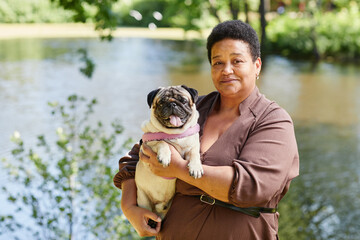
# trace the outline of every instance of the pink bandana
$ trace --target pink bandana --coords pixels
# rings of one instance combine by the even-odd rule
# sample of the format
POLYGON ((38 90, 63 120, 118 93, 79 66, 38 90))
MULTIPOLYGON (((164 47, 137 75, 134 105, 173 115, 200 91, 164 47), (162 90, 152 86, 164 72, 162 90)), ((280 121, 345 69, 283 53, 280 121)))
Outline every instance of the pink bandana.
POLYGON ((142 136, 142 141, 145 142, 151 141, 168 140, 182 138, 193 135, 199 132, 200 130, 200 126, 201 125, 197 124, 192 127, 188 128, 185 132, 178 134, 168 134, 163 132, 159 132, 151 133, 150 132, 146 133, 142 136))
MULTIPOLYGON (((151 133, 150 132, 146 133, 142 136, 142 141, 145 142, 151 141, 168 140, 182 138, 193 135, 199 132, 200 130, 200 126, 201 125, 197 124, 192 127, 188 128, 185 132, 178 134, 168 134, 163 132, 159 132, 151 133)), ((176 179, 174 178, 162 177, 165 179, 169 180, 176 179)))

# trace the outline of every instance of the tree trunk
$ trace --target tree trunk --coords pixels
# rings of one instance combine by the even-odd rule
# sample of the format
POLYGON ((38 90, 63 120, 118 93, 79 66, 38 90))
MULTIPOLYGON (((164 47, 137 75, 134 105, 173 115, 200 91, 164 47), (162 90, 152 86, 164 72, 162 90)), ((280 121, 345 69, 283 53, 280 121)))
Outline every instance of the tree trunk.
POLYGON ((316 29, 317 22, 314 17, 314 13, 312 12, 310 12, 311 19, 312 25, 311 23, 310 34, 310 38, 313 44, 313 54, 316 61, 319 61, 321 57, 319 51, 318 52, 317 41, 317 35, 315 27, 316 29))
POLYGON ((266 25, 267 25, 265 17, 266 12, 265 9, 265 0, 260 0, 259 11, 260 15, 261 27, 261 49, 264 50, 266 41, 266 25))
POLYGON ((239 0, 234 0, 236 1, 230 0, 229 2, 229 6, 232 17, 233 20, 237 20, 238 19, 239 9, 240 6, 238 5, 240 5, 239 0))
POLYGON ((245 18, 246 23, 249 23, 249 14, 248 16, 249 8, 248 1, 246 0, 244 0, 244 9, 246 20, 245 18))
POLYGON ((217 19, 219 23, 222 22, 222 21, 218 13, 218 11, 215 4, 216 1, 214 0, 209 0, 210 8, 210 10, 209 8, 211 14, 217 19))

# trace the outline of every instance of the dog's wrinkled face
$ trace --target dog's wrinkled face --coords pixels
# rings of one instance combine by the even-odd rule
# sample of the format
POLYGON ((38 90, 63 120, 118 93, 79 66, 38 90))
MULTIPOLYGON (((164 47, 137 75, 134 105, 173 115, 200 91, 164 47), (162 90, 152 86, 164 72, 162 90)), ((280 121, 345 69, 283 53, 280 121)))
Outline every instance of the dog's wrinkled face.
POLYGON ((181 128, 188 120, 192 116, 193 112, 193 104, 197 97, 197 91, 194 89, 188 88, 185 86, 170 86, 172 87, 161 88, 150 93, 148 97, 148 101, 152 108, 154 116, 158 120, 160 124, 167 128, 181 128))

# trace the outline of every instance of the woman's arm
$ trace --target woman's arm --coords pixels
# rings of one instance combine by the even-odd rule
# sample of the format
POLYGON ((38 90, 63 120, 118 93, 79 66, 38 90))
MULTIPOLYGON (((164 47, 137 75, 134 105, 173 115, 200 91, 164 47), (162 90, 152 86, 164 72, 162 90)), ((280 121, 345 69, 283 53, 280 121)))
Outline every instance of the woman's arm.
POLYGON ((214 198, 225 202, 229 202, 237 206, 243 207, 256 206, 266 206, 273 197, 282 193, 291 179, 298 175, 298 156, 296 143, 293 126, 291 119, 284 110, 275 109, 277 110, 270 113, 262 120, 246 142, 238 159, 232 159, 234 165, 230 166, 211 166, 203 165, 204 173, 203 177, 199 179, 195 179, 189 176, 187 165, 188 161, 185 161, 173 147, 171 147, 172 159, 169 167, 165 168, 156 160, 156 154, 144 144, 143 151, 140 155, 144 161, 148 162, 152 171, 157 175, 165 177, 176 177, 202 190, 214 198))
POLYGON ((134 179, 135 175, 136 165, 139 159, 139 152, 140 146, 137 142, 128 153, 126 156, 122 157, 119 161, 119 172, 114 176, 113 181, 115 186, 120 189, 122 188, 122 182, 129 179, 134 179))
POLYGON ((134 228, 141 237, 150 236, 156 236, 160 230, 161 223, 161 219, 154 213, 146 209, 137 206, 137 191, 136 184, 134 179, 136 167, 136 165, 139 159, 139 153, 140 145, 136 143, 126 156, 122 157, 119 161, 119 172, 115 175, 113 180, 116 187, 122 189, 121 202, 121 207, 122 211, 129 221, 134 228), (152 228, 147 224, 149 219, 154 220, 157 224, 156 229, 152 228))
POLYGON ((153 152, 150 147, 143 143, 143 150, 140 154, 141 159, 146 162, 150 163, 150 167, 154 174, 165 177, 175 177, 181 179, 181 180, 202 190, 211 196, 219 200, 227 202, 229 201, 229 191, 233 181, 234 175, 234 167, 230 166, 211 166, 203 165, 204 174, 201 178, 195 179, 189 175, 189 170, 187 166, 188 162, 182 158, 175 148, 170 145, 172 157, 170 165, 166 168, 157 161, 156 153, 153 152))
POLYGON ((140 236, 142 237, 149 236, 156 236, 160 230, 161 224, 161 218, 154 213, 146 209, 137 206, 137 190, 136 185, 134 179, 129 179, 122 182, 122 191, 121 208, 124 214, 140 236), (148 223, 149 218, 158 223, 155 229, 150 227, 148 223))
POLYGON ((230 189, 229 195, 229 199, 232 204, 242 207, 255 206, 267 206, 274 198, 278 199, 274 202, 278 202, 287 191, 291 180, 299 174, 299 159, 293 124, 289 115, 281 108, 275 106, 268 109, 267 113, 259 119, 254 129, 250 134, 244 146, 238 159, 233 159, 233 166, 235 170, 234 181, 230 189))

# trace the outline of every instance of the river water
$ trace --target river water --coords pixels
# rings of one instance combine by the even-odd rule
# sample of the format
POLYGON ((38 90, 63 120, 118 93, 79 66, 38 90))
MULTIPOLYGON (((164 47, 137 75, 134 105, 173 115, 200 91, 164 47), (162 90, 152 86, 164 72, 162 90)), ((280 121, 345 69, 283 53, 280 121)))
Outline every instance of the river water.
MULTIPOLYGON (((89 98, 96 97, 99 103, 95 110, 95 118, 105 123, 110 123, 114 118, 119 118, 125 128, 124 138, 131 137, 137 140, 141 135, 140 125, 148 116, 147 93, 159 86, 185 84, 198 90, 200 94, 205 94, 213 90, 204 44, 197 42, 171 41, 143 39, 123 39, 117 38, 110 42, 101 42, 96 39, 21 39, 0 41, 0 157, 10 157, 12 146, 9 137, 16 129, 28 145, 34 144, 39 134, 51 135, 59 124, 51 115, 47 102, 55 101, 64 102, 69 95, 75 93, 89 98), (76 51, 80 48, 87 48, 96 65, 93 77, 90 81, 80 73, 78 68, 83 66, 76 51)), ((261 92, 287 110, 294 120, 301 161, 301 175, 293 181, 290 191, 280 205, 280 236, 284 239, 359 239, 360 231, 360 66, 353 64, 314 63, 306 61, 286 59, 278 56, 268 56, 263 59, 264 66, 257 84, 261 92)), ((5 181, 4 172, 0 169, 0 182, 5 181)), ((0 198, 0 205, 4 207, 4 200, 0 198)), ((114 159, 114 169, 117 165, 117 159, 114 159)))

